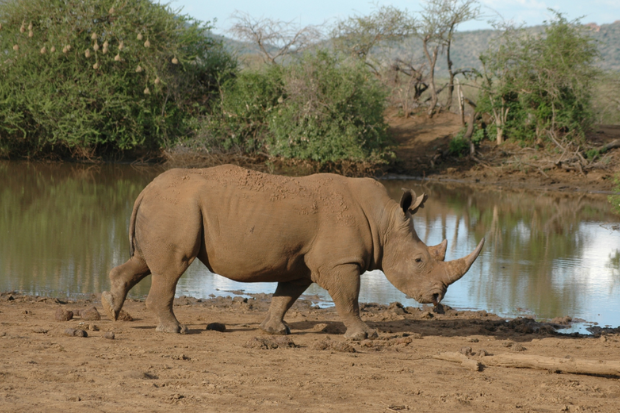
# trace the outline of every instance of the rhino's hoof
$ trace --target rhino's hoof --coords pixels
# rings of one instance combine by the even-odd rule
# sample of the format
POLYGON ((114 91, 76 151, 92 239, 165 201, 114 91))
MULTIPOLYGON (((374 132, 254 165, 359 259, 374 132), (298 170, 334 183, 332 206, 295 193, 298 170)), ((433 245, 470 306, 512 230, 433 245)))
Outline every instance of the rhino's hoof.
POLYGON ((272 326, 262 325, 260 326, 261 330, 268 334, 275 335, 287 335, 291 334, 289 326, 283 323, 282 323, 276 327, 272 326))
POLYGON ((105 290, 102 294, 101 299, 102 306, 104 310, 112 320, 116 321, 118 317, 118 313, 114 308, 114 299, 113 295, 109 292, 105 290))
POLYGON ((183 334, 187 334, 189 330, 188 330, 187 326, 178 324, 179 325, 166 325, 160 324, 156 329, 157 332, 175 333, 183 334))
POLYGON ((359 330, 355 331, 347 330, 344 336, 347 340, 356 341, 360 341, 366 339, 374 339, 378 337, 377 331, 373 329, 367 329, 365 330, 359 330))

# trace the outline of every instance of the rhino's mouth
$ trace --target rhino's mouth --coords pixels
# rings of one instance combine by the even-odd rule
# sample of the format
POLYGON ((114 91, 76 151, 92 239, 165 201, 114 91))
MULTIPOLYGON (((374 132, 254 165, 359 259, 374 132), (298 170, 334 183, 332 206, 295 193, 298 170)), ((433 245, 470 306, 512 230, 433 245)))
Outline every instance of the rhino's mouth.
POLYGON ((438 306, 439 302, 441 298, 439 293, 436 293, 432 295, 431 301, 434 306, 438 306))

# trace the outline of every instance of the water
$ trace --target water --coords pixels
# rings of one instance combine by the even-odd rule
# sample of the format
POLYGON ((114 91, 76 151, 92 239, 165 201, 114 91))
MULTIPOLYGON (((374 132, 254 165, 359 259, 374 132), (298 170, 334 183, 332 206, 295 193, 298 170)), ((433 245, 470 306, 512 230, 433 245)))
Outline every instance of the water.
MULTIPOLYGON (((457 309, 485 310, 505 316, 532 315, 540 319, 569 315, 603 326, 618 326, 620 322, 620 218, 610 212, 610 205, 604 196, 580 194, 554 194, 505 191, 477 186, 387 180, 382 182, 397 201, 404 186, 429 195, 426 206, 415 215, 415 227, 421 239, 429 245, 438 244, 444 238, 448 240, 447 259, 459 258, 471 252, 483 236, 487 239, 482 253, 465 277, 450 287, 443 302, 457 309)), ((14 290, 34 295, 80 297, 108 289, 108 271, 128 258, 128 223, 134 200, 145 185, 163 170, 156 167, 134 167, 127 165, 88 166, 71 164, 40 164, 0 161, 0 291, 14 290)), ((246 293, 273 292, 276 284, 263 283, 249 284, 237 283, 211 273, 196 261, 178 283, 177 294, 205 298, 211 295, 231 295, 230 291, 242 290, 246 293)), ((417 306, 416 302, 395 289, 379 271, 363 274, 360 301, 386 303, 398 301, 407 306, 417 306)), ((149 292, 150 276, 132 289, 131 297, 145 297, 149 292)), ((314 284, 306 293, 319 295, 323 305, 331 305, 330 295, 314 284)))

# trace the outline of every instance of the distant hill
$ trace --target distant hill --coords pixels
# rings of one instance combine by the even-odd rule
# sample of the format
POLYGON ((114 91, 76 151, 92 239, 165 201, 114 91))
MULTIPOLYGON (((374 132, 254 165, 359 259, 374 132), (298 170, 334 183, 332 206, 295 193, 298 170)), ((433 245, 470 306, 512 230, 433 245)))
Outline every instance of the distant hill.
MULTIPOLYGON (((452 60, 455 68, 473 67, 480 69, 479 55, 488 48, 489 42, 498 33, 493 30, 478 30, 457 33, 451 50, 452 60)), ((598 66, 603 69, 608 70, 620 71, 620 20, 610 24, 606 24, 599 26, 594 23, 589 23, 590 33, 598 43, 601 56, 598 66)), ((425 60, 420 40, 416 38, 407 38, 400 42, 393 43, 382 47, 374 53, 379 57, 389 61, 397 57, 421 62, 425 60)), ((258 49, 255 45, 221 36, 215 36, 223 40, 224 44, 228 49, 241 55, 258 53, 258 49)), ((443 76, 447 74, 447 68, 444 55, 437 60, 437 76, 443 76)), ((534 31, 541 31, 543 26, 534 26, 527 29, 534 31)))

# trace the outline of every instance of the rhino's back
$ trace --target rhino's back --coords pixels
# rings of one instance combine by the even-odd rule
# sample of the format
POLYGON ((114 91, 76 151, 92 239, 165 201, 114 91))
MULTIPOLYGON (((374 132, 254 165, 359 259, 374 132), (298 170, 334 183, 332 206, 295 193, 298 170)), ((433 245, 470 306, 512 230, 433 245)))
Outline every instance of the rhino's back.
POLYGON ((162 219, 192 220, 197 214, 203 234, 202 239, 210 268, 216 272, 238 281, 270 281, 271 276, 279 277, 286 272, 301 272, 304 268, 304 257, 318 243, 322 250, 335 253, 343 249, 351 249, 362 244, 367 221, 357 199, 351 192, 350 178, 329 174, 319 174, 306 177, 289 177, 266 174, 229 165, 211 168, 186 170, 182 169, 169 170, 158 177, 145 189, 142 204, 151 216, 158 215, 162 219))

